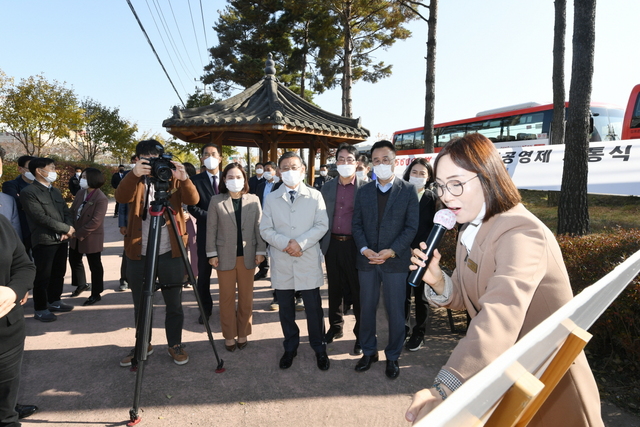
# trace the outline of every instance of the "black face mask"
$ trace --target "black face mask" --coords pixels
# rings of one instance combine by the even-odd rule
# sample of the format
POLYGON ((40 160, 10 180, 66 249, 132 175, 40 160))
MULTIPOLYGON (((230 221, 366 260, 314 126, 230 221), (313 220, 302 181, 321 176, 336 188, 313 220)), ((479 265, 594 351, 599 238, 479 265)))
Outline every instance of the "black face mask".
POLYGON ((120 169, 119 172, 122 173, 124 172, 124 169, 120 169))

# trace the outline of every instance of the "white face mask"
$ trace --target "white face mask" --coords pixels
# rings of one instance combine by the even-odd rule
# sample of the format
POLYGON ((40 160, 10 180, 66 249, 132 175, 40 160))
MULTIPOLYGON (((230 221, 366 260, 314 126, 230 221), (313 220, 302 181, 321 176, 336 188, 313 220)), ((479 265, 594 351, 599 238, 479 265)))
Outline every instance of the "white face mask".
POLYGON ((286 186, 290 187, 291 188, 295 187, 300 183, 301 179, 301 172, 298 168, 298 170, 290 170, 283 172, 282 173, 282 179, 286 186))
POLYGON ((229 191, 234 193, 242 191, 244 188, 244 184, 245 182, 243 178, 239 178, 241 179, 228 179, 224 182, 226 186, 229 191))
POLYGON ((276 175, 274 176, 273 177, 273 183, 277 183, 280 182, 280 177, 276 175))
POLYGON ((264 172, 262 168, 259 168, 255 170, 256 174, 260 175, 264 173, 262 172, 264 172))
POLYGON ((204 166, 209 170, 214 170, 218 168, 219 164, 219 160, 216 158, 212 156, 208 157, 204 160, 204 166))
POLYGON ((57 179, 57 172, 48 172, 48 176, 44 176, 44 178, 48 183, 52 183, 56 181, 57 179))
POLYGON ((267 171, 263 173, 263 178, 267 180, 268 181, 270 181, 273 177, 272 173, 267 171))
POLYGON ((81 178, 79 182, 81 189, 87 189, 88 187, 88 183, 86 179, 85 178, 81 178))
POLYGON ((324 177, 328 176, 327 175, 327 171, 320 171, 320 175, 324 177))
POLYGON ((374 167, 374 172, 376 175, 376 177, 383 180, 387 180, 392 177, 393 173, 392 166, 391 164, 388 165, 384 164, 380 164, 375 166, 374 167))
POLYGON ((130 169, 133 169, 136 165, 137 164, 133 163, 129 165, 130 169))
POLYGON ((356 165, 352 165, 346 164, 342 165, 342 164, 337 166, 337 170, 340 176, 345 178, 353 176, 356 171, 356 165))
POLYGON ((365 172, 361 170, 362 171, 356 171, 356 176, 360 179, 364 179, 366 175, 365 176, 365 172))
POLYGON ((74 174, 76 175, 75 176, 78 178, 80 178, 81 174, 82 173, 78 172, 74 174))
POLYGON ((419 191, 423 189, 424 189, 425 186, 428 178, 424 178, 411 176, 410 175, 409 180, 410 183, 415 185, 417 190, 419 191))

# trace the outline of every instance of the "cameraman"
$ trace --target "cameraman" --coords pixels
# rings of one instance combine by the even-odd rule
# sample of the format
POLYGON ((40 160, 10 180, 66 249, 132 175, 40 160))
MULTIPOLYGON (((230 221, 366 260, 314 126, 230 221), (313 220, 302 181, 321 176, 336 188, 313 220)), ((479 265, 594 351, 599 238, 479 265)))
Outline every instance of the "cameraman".
MULTIPOLYGON (((182 284, 184 269, 179 244, 186 245, 187 237, 182 205, 196 205, 199 200, 199 195, 181 163, 170 161, 176 167, 172 172, 172 177, 169 182, 169 201, 176 213, 176 221, 182 234, 182 242, 176 242, 169 220, 161 227, 157 266, 157 276, 160 283, 164 285, 161 289, 166 308, 165 328, 169 354, 177 365, 187 364, 189 358, 181 343, 183 322, 184 318, 181 301, 182 284)), ((138 143, 136 147, 136 163, 131 172, 125 175, 115 192, 116 202, 129 204, 127 229, 124 241, 127 260, 127 279, 132 292, 136 323, 138 319, 139 305, 141 301, 150 221, 149 207, 155 198, 155 184, 149 159, 160 157, 164 151, 163 146, 155 140, 146 140, 138 143)), ((134 355, 133 349, 128 356, 121 360, 120 366, 131 366, 134 355)), ((152 354, 153 348, 149 343, 148 354, 152 354)))

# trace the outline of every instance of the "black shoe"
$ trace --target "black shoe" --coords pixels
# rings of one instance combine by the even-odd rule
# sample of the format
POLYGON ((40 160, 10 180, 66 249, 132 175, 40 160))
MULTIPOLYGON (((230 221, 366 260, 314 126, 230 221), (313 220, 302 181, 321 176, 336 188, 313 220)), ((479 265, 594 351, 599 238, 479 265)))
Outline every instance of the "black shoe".
POLYGON ((83 292, 90 289, 90 285, 86 284, 85 285, 77 286, 75 291, 71 294, 72 297, 76 297, 80 295, 83 292))
POLYGON ((362 357, 357 363, 355 367, 355 370, 359 372, 363 372, 369 370, 373 362, 378 362, 379 358, 378 354, 377 353, 371 356, 363 355, 362 357))
POLYGON ((356 343, 354 345, 353 354, 358 355, 362 355, 363 353, 360 343, 357 340, 356 343))
POLYGON ((101 300, 101 296, 99 295, 95 296, 91 295, 83 304, 85 306, 92 305, 101 300))
POLYGON ((330 366, 330 362, 328 356, 326 352, 322 352, 320 353, 316 353, 317 363, 318 368, 323 371, 329 370, 330 366))
POLYGON ((15 410, 18 414, 18 418, 21 419, 26 418, 34 414, 38 409, 38 407, 34 405, 24 405, 16 404, 15 409, 15 410))
POLYGON ((423 346, 424 340, 424 336, 421 334, 417 333, 413 333, 409 339, 406 345, 406 348, 410 351, 414 352, 418 350, 423 346))
MULTIPOLYGON (((198 319, 198 323, 203 325, 204 323, 204 322, 201 314, 198 319)), ((211 315, 210 313, 208 314, 206 314, 206 316, 207 322, 208 322, 211 315)))
POLYGON ((343 331, 341 330, 336 330, 332 328, 330 328, 328 332, 325 335, 325 340, 326 344, 331 343, 335 340, 333 339, 338 339, 343 337, 343 331))
POLYGON ((256 281, 261 280, 266 278, 267 272, 269 270, 260 269, 254 276, 254 281, 256 281))
POLYGON ((396 379, 399 375, 399 367, 398 362, 396 359, 395 361, 387 360, 386 364, 386 368, 385 372, 386 376, 390 379, 396 379))
POLYGON ((281 358, 279 363, 279 367, 282 369, 287 369, 291 367, 292 366, 293 358, 297 356, 297 350, 292 350, 294 351, 285 351, 284 355, 281 358))

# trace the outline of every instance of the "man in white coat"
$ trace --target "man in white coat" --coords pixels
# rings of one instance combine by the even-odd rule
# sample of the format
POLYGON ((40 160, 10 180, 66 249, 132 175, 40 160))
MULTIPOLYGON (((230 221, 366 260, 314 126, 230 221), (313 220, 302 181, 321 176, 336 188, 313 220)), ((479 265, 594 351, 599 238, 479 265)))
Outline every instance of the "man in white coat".
POLYGON ((284 337, 284 354, 280 360, 280 369, 286 369, 290 367, 296 354, 300 339, 300 332, 295 321, 295 304, 294 293, 300 290, 304 302, 310 344, 316 354, 318 369, 328 370, 330 365, 324 340, 325 332, 322 305, 319 289, 324 283, 322 267, 322 254, 319 242, 328 230, 328 218, 323 198, 318 191, 305 185, 302 181, 306 169, 300 157, 294 152, 287 152, 277 161, 284 185, 267 195, 264 203, 263 216, 260 225, 260 234, 269 245, 269 255, 271 259, 271 282, 280 305, 279 315, 284 337))

